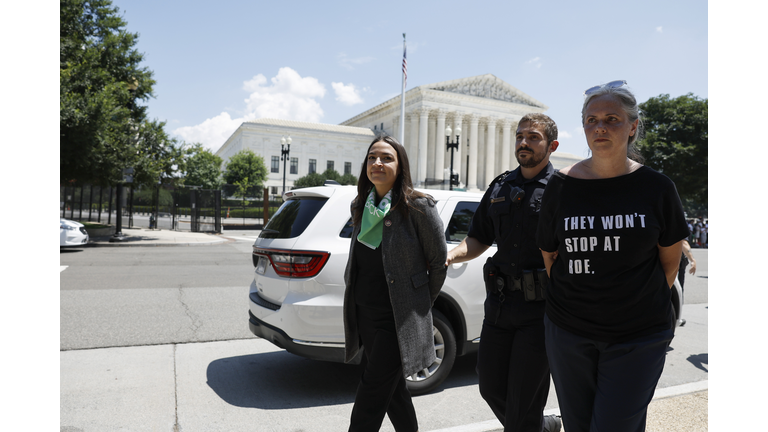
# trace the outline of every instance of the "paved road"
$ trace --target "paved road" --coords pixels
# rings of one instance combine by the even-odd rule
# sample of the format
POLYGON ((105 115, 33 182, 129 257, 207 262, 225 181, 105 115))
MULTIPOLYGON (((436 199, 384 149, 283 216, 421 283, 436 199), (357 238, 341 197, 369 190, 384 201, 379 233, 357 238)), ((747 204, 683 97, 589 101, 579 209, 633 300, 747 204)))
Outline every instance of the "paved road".
MULTIPOLYGON (((60 348, 61 385, 60 420, 61 431, 157 430, 168 431, 336 431, 344 428, 351 410, 358 373, 357 366, 311 361, 286 353, 266 341, 254 338, 247 329, 247 295, 253 269, 250 256, 253 232, 227 232, 233 242, 210 246, 165 248, 85 248, 77 252, 61 252, 60 264, 67 267, 60 273, 61 321, 60 348)), ((707 250, 694 250, 700 270, 686 280, 685 315, 688 323, 677 331, 659 387, 673 390, 689 383, 707 383, 708 375, 707 250)), ((473 358, 459 358, 450 377, 438 391, 414 399, 422 430, 434 431, 452 427, 494 424, 493 415, 479 396, 473 358)), ((553 389, 547 409, 554 411, 558 408, 553 389)), ((387 421, 382 431, 393 430, 387 421)))

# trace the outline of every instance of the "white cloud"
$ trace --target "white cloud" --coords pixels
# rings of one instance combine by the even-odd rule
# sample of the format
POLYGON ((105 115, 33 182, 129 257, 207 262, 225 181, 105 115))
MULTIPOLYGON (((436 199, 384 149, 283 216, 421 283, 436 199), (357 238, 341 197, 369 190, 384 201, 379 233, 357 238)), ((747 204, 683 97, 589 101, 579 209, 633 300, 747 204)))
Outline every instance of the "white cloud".
POLYGON ((655 30, 660 33, 664 33, 663 32, 662 26, 657 26, 655 30))
POLYGON ((573 137, 573 135, 566 131, 558 131, 558 139, 565 138, 565 139, 569 139, 573 137))
POLYGON ((195 126, 188 126, 175 129, 173 132, 188 142, 200 142, 207 148, 214 150, 218 149, 244 121, 260 118, 272 118, 312 122, 319 122, 324 114, 322 109, 316 99, 323 98, 326 92, 325 86, 314 77, 302 77, 295 71, 287 66, 279 69, 278 74, 268 81, 264 75, 260 74, 243 83, 243 90, 250 93, 249 97, 244 100, 245 106, 243 116, 233 119, 228 112, 223 112, 216 117, 210 118, 195 126))
POLYGON ((175 129, 173 132, 183 138, 188 143, 200 142, 208 149, 214 151, 223 144, 244 120, 242 119, 232 119, 228 113, 224 112, 215 117, 207 119, 201 123, 195 126, 188 126, 175 129))
POLYGON ((345 105, 350 106, 357 104, 363 103, 363 100, 360 95, 360 91, 356 88, 354 84, 345 85, 341 82, 333 82, 332 86, 336 94, 336 100, 340 102, 345 105))
POLYGON ((536 57, 528 61, 525 63, 533 66, 538 69, 539 68, 541 68, 542 64, 541 59, 540 57, 536 57))

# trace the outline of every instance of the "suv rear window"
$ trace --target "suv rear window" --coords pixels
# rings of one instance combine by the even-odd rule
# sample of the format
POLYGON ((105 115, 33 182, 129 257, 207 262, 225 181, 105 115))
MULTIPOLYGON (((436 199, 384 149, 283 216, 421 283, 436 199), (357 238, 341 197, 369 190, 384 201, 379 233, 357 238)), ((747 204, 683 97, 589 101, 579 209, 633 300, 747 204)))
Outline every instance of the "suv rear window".
POLYGON ((259 235, 260 238, 294 238, 300 236, 318 213, 328 199, 324 198, 301 198, 299 199, 290 199, 283 204, 271 218, 259 235))

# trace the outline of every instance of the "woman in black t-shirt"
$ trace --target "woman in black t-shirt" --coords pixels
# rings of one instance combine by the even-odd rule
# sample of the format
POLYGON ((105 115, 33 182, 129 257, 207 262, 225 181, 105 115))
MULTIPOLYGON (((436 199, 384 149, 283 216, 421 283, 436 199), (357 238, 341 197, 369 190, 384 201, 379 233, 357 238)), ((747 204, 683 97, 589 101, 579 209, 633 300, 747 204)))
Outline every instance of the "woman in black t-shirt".
POLYGON ((615 81, 586 90, 582 112, 583 126, 592 156, 553 174, 543 195, 537 237, 550 278, 545 316, 546 346, 564 425, 569 432, 604 430, 625 432, 644 431, 647 409, 663 369, 666 350, 673 336, 674 314, 671 303, 671 291, 678 269, 683 240, 689 235, 683 212, 673 181, 643 164, 635 145, 642 128, 637 102, 624 81, 615 81))

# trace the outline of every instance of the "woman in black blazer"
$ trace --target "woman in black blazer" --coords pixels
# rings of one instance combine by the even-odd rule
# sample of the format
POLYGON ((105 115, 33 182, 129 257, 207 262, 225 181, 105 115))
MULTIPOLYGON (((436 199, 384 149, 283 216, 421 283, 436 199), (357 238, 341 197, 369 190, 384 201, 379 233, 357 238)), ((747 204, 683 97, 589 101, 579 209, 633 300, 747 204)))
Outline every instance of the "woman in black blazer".
POLYGON ((445 261, 447 252, 443 225, 431 197, 413 189, 407 155, 404 147, 390 136, 376 137, 369 147, 358 181, 358 194, 351 207, 354 228, 345 275, 344 317, 346 361, 352 360, 358 353, 361 343, 364 353, 364 371, 356 394, 349 431, 378 431, 386 413, 397 432, 414 432, 419 429, 410 394, 406 387, 405 378, 431 365, 435 358, 431 308, 446 277, 445 261))

